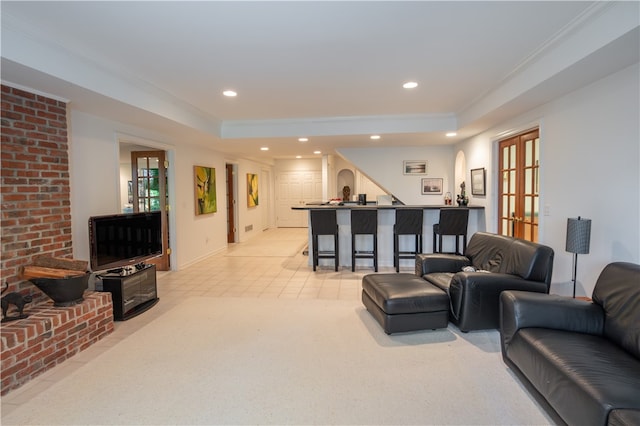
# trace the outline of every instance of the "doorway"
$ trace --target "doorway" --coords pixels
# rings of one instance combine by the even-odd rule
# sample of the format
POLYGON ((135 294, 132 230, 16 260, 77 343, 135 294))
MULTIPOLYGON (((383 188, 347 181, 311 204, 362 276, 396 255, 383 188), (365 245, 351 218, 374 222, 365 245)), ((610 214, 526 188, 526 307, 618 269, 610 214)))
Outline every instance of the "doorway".
POLYGON ((234 165, 227 163, 226 166, 226 190, 227 212, 227 243, 236 243, 235 211, 236 200, 235 197, 235 187, 234 178, 235 174, 234 169, 234 165))
POLYGON ((169 218, 167 180, 167 172, 168 164, 165 151, 156 150, 156 151, 131 151, 132 199, 132 206, 133 212, 161 211, 162 244, 163 250, 160 256, 149 260, 149 263, 154 263, 157 269, 163 271, 169 270, 170 266, 169 256, 171 252, 169 244, 169 218))
POLYGON ((536 128, 506 139, 499 142, 499 152, 498 173, 499 179, 498 232, 503 235, 511 236, 529 241, 538 242, 539 226, 539 211, 540 151, 539 129, 536 128))

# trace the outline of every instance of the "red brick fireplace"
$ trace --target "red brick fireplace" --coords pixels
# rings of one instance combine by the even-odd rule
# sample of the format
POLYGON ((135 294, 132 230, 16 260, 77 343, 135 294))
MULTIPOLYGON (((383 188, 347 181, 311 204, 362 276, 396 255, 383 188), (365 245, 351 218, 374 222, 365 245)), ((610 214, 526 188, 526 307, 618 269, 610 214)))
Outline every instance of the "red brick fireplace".
POLYGON ((113 331, 111 294, 105 293, 85 292, 85 301, 79 305, 63 308, 53 307, 51 301, 31 283, 20 278, 21 268, 31 263, 37 256, 72 258, 72 238, 67 127, 67 106, 65 102, 13 87, 1 85, 1 182, 1 282, 9 286, 6 291, 32 295, 34 301, 27 305, 24 311, 30 318, 2 323, 2 395, 92 344, 113 331))

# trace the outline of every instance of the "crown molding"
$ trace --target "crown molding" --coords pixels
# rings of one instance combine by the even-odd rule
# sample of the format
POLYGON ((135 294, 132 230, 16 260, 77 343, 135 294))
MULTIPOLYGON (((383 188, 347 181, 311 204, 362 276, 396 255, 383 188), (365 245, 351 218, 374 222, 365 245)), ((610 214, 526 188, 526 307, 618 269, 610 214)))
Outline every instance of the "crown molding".
POLYGON ((284 137, 315 136, 348 135, 387 133, 417 133, 453 131, 457 130, 457 119, 455 114, 441 114, 390 115, 382 116, 321 117, 297 119, 259 120, 231 120, 222 122, 220 137, 225 138, 284 137))

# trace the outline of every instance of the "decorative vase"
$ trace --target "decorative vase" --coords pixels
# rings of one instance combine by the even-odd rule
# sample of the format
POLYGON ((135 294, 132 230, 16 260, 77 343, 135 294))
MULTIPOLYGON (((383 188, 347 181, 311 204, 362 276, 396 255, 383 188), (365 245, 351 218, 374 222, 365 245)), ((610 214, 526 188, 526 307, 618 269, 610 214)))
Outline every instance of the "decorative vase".
POLYGON ((72 306, 82 302, 84 292, 88 287, 88 281, 90 273, 64 278, 32 278, 28 280, 55 302, 53 306, 60 307, 72 306))
POLYGON ((343 201, 349 201, 350 197, 350 187, 348 186, 344 186, 342 191, 343 193, 343 201))

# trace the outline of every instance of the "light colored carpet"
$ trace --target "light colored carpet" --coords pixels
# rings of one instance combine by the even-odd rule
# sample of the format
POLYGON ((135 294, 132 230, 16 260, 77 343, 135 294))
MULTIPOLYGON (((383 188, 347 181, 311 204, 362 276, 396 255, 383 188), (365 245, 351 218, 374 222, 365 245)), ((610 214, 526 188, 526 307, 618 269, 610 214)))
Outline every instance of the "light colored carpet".
POLYGON ((246 242, 237 243, 230 245, 225 256, 238 257, 291 257, 303 250, 308 241, 308 228, 276 228, 263 231, 246 242), (273 239, 276 234, 277 238, 273 239))
POLYGON ((140 424, 419 424, 474 424, 497 425, 549 424, 549 420, 502 363, 499 350, 499 336, 496 331, 463 333, 454 328, 387 336, 363 307, 355 301, 222 298, 203 298, 188 299, 117 344, 2 419, 3 425, 140 424))

